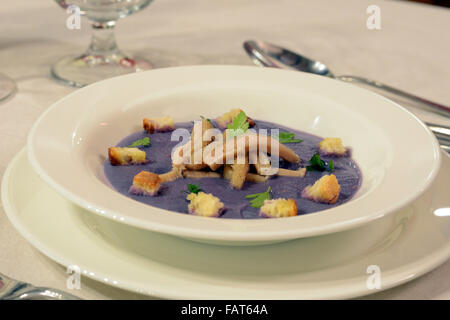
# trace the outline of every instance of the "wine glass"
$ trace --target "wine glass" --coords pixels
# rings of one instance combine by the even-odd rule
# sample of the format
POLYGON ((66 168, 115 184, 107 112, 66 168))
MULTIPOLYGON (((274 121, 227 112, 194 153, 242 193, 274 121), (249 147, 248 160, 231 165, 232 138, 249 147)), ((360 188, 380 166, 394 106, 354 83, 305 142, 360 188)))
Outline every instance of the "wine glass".
POLYGON ((16 85, 14 81, 8 77, 2 74, 0 74, 0 101, 4 100, 11 96, 15 91, 16 89, 16 85))
POLYGON ((94 82, 111 77, 146 70, 151 69, 152 65, 148 61, 141 59, 134 59, 124 54, 118 47, 116 43, 113 31, 117 20, 125 17, 146 7, 152 0, 54 0, 63 8, 68 9, 68 13, 84 15, 90 20, 93 30, 90 46, 84 54, 76 57, 66 57, 57 62, 52 66, 51 73, 56 79, 72 86, 81 87, 94 82))

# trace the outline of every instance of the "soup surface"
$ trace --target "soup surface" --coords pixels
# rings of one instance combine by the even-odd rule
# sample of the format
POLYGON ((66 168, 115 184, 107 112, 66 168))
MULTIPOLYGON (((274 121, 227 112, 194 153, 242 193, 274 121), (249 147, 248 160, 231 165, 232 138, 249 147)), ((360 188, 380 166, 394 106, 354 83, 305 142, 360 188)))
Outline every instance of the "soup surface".
MULTIPOLYGON (((186 178, 164 183, 157 196, 146 196, 130 194, 129 189, 132 184, 134 176, 143 170, 160 174, 168 172, 172 169, 171 151, 180 141, 171 141, 172 132, 160 132, 149 134, 144 130, 126 137, 116 145, 120 147, 126 147, 136 140, 149 137, 152 145, 140 149, 146 152, 149 162, 142 165, 112 166, 109 161, 105 162, 104 170, 107 178, 115 189, 122 194, 135 200, 152 206, 177 212, 188 215, 187 184, 197 184, 205 193, 211 193, 222 201, 226 208, 220 218, 231 219, 259 219, 259 208, 251 207, 246 195, 265 192, 271 186, 271 199, 282 198, 292 198, 297 201, 298 215, 308 214, 338 206, 351 199, 361 185, 362 178, 359 168, 350 156, 338 157, 321 155, 322 159, 327 162, 332 159, 334 166, 332 173, 336 176, 341 187, 338 200, 335 204, 319 203, 301 197, 301 192, 307 185, 311 185, 321 177, 330 172, 307 171, 304 178, 294 177, 274 176, 262 183, 245 182, 241 190, 232 189, 228 180, 221 178, 206 178, 198 179, 186 178)), ((294 170, 306 166, 313 155, 318 152, 317 144, 323 138, 303 132, 268 122, 255 120, 254 130, 265 129, 275 129, 295 133, 295 138, 301 139, 301 143, 287 143, 286 145, 297 153, 301 160, 298 164, 287 163, 280 158, 280 168, 290 169, 294 170)), ((191 131, 193 126, 192 122, 186 123, 177 123, 174 128, 185 128, 191 131)))

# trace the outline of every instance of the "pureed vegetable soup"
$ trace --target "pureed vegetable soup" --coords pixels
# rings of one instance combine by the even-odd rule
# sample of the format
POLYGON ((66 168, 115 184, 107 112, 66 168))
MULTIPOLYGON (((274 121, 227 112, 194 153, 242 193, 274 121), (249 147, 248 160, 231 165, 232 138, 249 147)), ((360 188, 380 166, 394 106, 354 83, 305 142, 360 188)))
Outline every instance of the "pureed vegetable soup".
MULTIPOLYGON (((148 205, 184 214, 190 214, 187 197, 189 193, 198 191, 218 197, 224 208, 220 212, 219 217, 229 219, 253 219, 266 217, 260 213, 264 200, 282 198, 295 200, 297 208, 296 215, 308 214, 338 206, 351 199, 361 185, 362 177, 357 165, 351 158, 349 152, 341 156, 319 153, 318 144, 323 138, 265 121, 254 121, 253 130, 266 129, 269 134, 271 129, 279 129, 279 138, 280 142, 294 151, 302 160, 298 163, 291 163, 280 158, 279 167, 284 169, 295 170, 304 167, 308 167, 304 177, 281 176, 277 175, 272 176, 263 182, 255 182, 245 181, 240 189, 233 188, 228 180, 223 177, 224 166, 219 167, 216 171, 220 177, 207 177, 196 179, 187 177, 161 183, 159 190, 154 196, 130 193, 130 188, 133 183, 133 178, 142 171, 147 171, 160 175, 171 171, 172 167, 171 153, 179 141, 171 141, 172 131, 162 132, 155 131, 150 134, 146 131, 138 132, 126 137, 118 143, 116 147, 127 147, 138 141, 138 148, 146 153, 147 163, 134 165, 112 165, 110 161, 105 161, 104 170, 107 178, 116 190, 126 196, 148 205), (340 189, 337 200, 333 203, 316 201, 317 199, 305 197, 305 188, 312 185, 325 175, 334 175, 337 179, 340 189), (148 142, 150 138, 150 145, 146 146, 148 142)), ((193 122, 175 124, 174 129, 185 128, 192 132, 193 122)), ((217 121, 208 120, 216 128, 220 127, 217 121)), ((255 169, 251 164, 249 172, 256 175, 255 169)))

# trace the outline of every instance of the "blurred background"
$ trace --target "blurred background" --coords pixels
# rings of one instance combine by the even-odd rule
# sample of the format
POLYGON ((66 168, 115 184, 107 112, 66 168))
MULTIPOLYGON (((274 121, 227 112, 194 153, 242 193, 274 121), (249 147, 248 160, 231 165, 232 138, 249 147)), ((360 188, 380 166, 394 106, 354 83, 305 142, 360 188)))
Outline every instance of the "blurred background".
POLYGON ((443 6, 446 7, 450 7, 450 1, 448 0, 406 0, 409 1, 416 2, 425 3, 433 5, 443 6))

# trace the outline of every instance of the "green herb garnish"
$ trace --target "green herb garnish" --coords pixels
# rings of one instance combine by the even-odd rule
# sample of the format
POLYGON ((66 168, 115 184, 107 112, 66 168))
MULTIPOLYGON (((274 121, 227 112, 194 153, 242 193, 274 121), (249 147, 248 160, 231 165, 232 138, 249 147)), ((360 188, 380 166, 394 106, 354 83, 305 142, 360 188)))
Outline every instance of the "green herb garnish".
POLYGON ((128 147, 132 148, 133 147, 146 147, 150 146, 150 139, 148 137, 144 137, 144 138, 134 141, 133 143, 128 146, 128 147))
POLYGON ((303 141, 300 139, 294 139, 295 134, 294 133, 286 132, 280 132, 278 136, 274 137, 279 140, 280 143, 299 143, 303 141))
POLYGON ((309 161, 310 165, 306 167, 307 171, 324 171, 326 170, 330 172, 334 169, 334 164, 332 160, 330 160, 328 164, 320 158, 320 154, 318 153, 317 153, 313 155, 313 156, 309 161))
POLYGON ((247 122, 247 118, 246 114, 242 111, 234 118, 233 117, 232 123, 231 123, 227 125, 227 129, 231 129, 230 136, 232 138, 238 136, 244 133, 248 130, 249 126, 249 123, 247 122))
POLYGON ((200 182, 198 185, 190 184, 187 185, 187 187, 188 191, 182 191, 189 194, 192 193, 198 194, 200 192, 204 190, 200 189, 200 182))
POLYGON ((328 164, 328 171, 330 172, 334 170, 334 164, 332 160, 330 160, 328 164))
POLYGON ((263 205, 265 200, 269 200, 271 199, 270 194, 271 189, 270 186, 269 186, 266 192, 254 194, 247 195, 245 198, 248 199, 252 199, 250 202, 251 206, 255 208, 259 208, 263 205))

